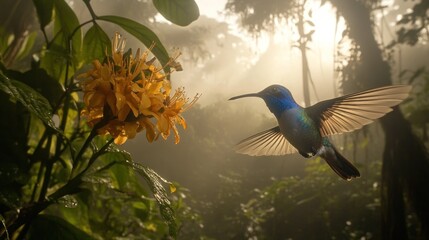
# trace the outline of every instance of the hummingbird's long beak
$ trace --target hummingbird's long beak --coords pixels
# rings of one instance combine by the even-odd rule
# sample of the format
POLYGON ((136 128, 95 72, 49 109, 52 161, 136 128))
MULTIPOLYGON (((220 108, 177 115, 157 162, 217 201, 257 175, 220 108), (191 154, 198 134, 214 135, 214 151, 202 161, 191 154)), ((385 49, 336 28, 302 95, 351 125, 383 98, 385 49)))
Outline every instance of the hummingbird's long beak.
POLYGON ((233 100, 241 98, 250 97, 261 97, 259 93, 248 93, 250 94, 245 94, 237 96, 232 97, 228 100, 233 100))

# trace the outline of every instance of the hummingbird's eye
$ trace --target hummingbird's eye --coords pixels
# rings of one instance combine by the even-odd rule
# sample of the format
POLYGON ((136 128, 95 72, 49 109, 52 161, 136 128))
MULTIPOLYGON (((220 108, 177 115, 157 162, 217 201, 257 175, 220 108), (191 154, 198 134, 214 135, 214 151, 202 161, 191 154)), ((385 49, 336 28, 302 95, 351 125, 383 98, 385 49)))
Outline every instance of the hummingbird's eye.
POLYGON ((277 97, 280 97, 281 96, 281 92, 279 88, 275 87, 273 87, 272 90, 272 94, 277 97))

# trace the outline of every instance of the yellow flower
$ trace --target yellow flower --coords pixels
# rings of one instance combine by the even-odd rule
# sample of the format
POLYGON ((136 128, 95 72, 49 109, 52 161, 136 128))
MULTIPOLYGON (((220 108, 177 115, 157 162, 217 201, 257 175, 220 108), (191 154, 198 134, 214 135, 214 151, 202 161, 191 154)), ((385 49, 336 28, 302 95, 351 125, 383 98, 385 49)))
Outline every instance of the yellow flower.
MULTIPOLYGON (((153 63, 156 59, 147 60, 148 50, 141 53, 139 48, 133 58, 130 50, 124 55, 125 41, 117 32, 112 42, 112 52, 102 64, 99 60, 93 60, 93 68, 77 77, 82 79, 83 99, 85 106, 81 114, 86 118, 89 125, 93 127, 97 124, 101 125, 98 130, 98 134, 109 134, 113 137, 116 144, 122 144, 135 137, 138 132, 146 130, 146 137, 149 142, 156 140, 159 134, 165 139, 169 136, 171 128, 174 132, 176 144, 180 140, 176 126, 176 123, 186 128, 186 123, 181 114, 191 106, 199 98, 198 94, 189 105, 183 88, 179 88, 171 98, 171 83, 162 72, 162 68, 158 69, 153 63)), ((170 63, 178 64, 173 58, 170 63)))
POLYGON ((184 88, 179 88, 171 98, 169 97, 166 98, 166 104, 164 109, 160 115, 158 121, 157 127, 161 133, 162 137, 165 139, 169 136, 171 128, 174 132, 175 136, 175 141, 176 145, 180 140, 180 137, 177 130, 176 123, 181 125, 185 130, 187 126, 185 120, 180 114, 185 111, 194 104, 197 100, 199 96, 197 96, 188 104, 189 99, 186 97, 185 93, 184 88))

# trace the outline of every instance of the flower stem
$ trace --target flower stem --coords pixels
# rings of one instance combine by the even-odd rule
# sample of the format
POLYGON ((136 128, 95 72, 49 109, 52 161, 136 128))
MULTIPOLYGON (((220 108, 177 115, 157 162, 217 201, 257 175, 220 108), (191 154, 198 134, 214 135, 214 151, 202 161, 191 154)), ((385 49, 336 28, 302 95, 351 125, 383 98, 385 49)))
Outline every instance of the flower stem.
POLYGON ((94 21, 98 18, 93 9, 90 3, 90 0, 83 0, 84 4, 87 6, 88 10, 90 13, 93 20, 94 21))
POLYGON ((73 173, 77 167, 84 153, 90 144, 93 139, 97 134, 97 129, 98 128, 94 127, 86 139, 84 143, 80 149, 78 153, 73 160, 73 163, 72 172, 70 176, 71 177, 73 177, 73 173))

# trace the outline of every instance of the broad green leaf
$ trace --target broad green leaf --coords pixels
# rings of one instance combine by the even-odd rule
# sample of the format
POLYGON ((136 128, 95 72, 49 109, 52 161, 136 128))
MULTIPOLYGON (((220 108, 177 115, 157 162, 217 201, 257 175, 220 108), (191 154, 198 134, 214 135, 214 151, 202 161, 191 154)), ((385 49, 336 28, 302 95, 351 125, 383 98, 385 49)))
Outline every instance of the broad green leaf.
POLYGON ((28 111, 34 114, 46 124, 52 128, 57 130, 54 123, 52 119, 52 110, 48 100, 32 88, 25 84, 21 82, 14 80, 10 79, 1 72, 0 73, 0 89, 9 95, 15 100, 19 101, 28 111))
POLYGON ((99 59, 103 59, 105 56, 105 52, 110 53, 111 51, 111 42, 109 38, 102 28, 97 24, 95 23, 86 33, 83 40, 83 54, 85 62, 89 64, 92 60, 99 59))
POLYGON ((114 145, 113 144, 109 146, 107 150, 109 154, 115 154, 116 158, 114 159, 119 162, 123 162, 132 161, 132 158, 130 153, 124 150, 122 150, 118 148, 114 145))
POLYGON ((41 56, 40 63, 40 67, 44 69, 51 76, 56 79, 61 80, 59 79, 64 79, 65 73, 65 69, 69 56, 66 50, 60 46, 59 45, 55 45, 55 47, 51 47, 51 48, 43 52, 41 56))
POLYGON ((28 35, 25 37, 23 45, 20 49, 15 61, 18 61, 28 56, 33 48, 35 44, 38 33, 39 32, 33 31, 35 32, 32 32, 28 35))
MULTIPOLYGON (((123 150, 118 149, 115 145, 111 145, 107 150, 108 152, 102 158, 107 158, 109 162, 113 162, 126 167, 134 169, 137 173, 145 179, 152 192, 155 199, 159 206, 161 214, 164 219, 167 223, 169 227, 169 231, 171 236, 176 236, 177 228, 176 220, 174 215, 174 211, 168 198, 167 192, 161 183, 172 184, 163 178, 151 169, 140 164, 133 162, 130 154, 123 150)), ((130 177, 131 173, 126 169, 113 165, 110 169, 119 186, 125 186, 128 180, 128 184, 134 184, 135 179, 134 176, 130 177), (125 179, 128 179, 124 181, 120 180, 121 176, 125 179), (130 176, 125 175, 129 174, 130 176)), ((140 191, 138 185, 133 187, 140 193, 140 191)))
POLYGON ((172 209, 171 203, 168 197, 165 189, 162 184, 162 182, 169 183, 160 176, 153 170, 140 164, 133 162, 127 162, 127 164, 133 167, 146 181, 151 189, 153 193, 154 197, 159 205, 161 213, 163 217, 166 221, 169 227, 169 231, 171 236, 176 236, 177 226, 173 208, 172 209))
MULTIPOLYGON (((137 179, 135 175, 135 171, 131 167, 126 164, 126 162, 132 161, 131 156, 127 151, 118 149, 115 145, 110 145, 105 154, 101 156, 104 165, 109 165, 109 168, 104 168, 110 176, 112 180, 113 187, 114 187, 123 191, 127 191, 131 188, 140 194, 147 194, 138 182, 138 177, 137 179)), ((101 142, 96 144, 102 146, 101 142)))
POLYGON ((52 106, 56 106, 59 102, 62 95, 64 94, 64 90, 61 84, 55 79, 50 76, 46 71, 46 70, 38 67, 34 64, 31 69, 23 73, 16 71, 10 70, 6 72, 6 75, 13 79, 17 80, 29 86, 44 96, 49 102, 52 106))
POLYGON ((186 26, 198 19, 199 15, 199 8, 194 0, 153 0, 153 4, 162 15, 168 20, 175 24, 182 26, 186 26))
POLYGON ((76 40, 76 43, 79 43, 76 47, 80 46, 81 42, 81 31, 79 27, 79 22, 77 17, 74 12, 67 3, 66 1, 62 0, 54 0, 54 4, 56 16, 56 21, 58 21, 60 25, 61 29, 57 30, 60 31, 64 34, 64 36, 68 38, 72 36, 73 33, 73 40, 76 40))
POLYGON ((115 165, 111 167, 109 172, 112 178, 112 182, 113 186, 121 190, 128 190, 126 186, 131 186, 135 184, 130 184, 130 182, 134 182, 136 179, 135 180, 135 175, 132 169, 126 166, 122 165, 115 164, 115 165))
POLYGON ((32 223, 28 235, 30 236, 25 239, 35 239, 56 240, 60 239, 65 240, 76 240, 95 239, 89 235, 85 232, 61 218, 51 215, 43 214, 37 216, 32 223))
POLYGON ((43 28, 50 23, 52 19, 52 15, 53 9, 54 0, 33 0, 34 5, 36 9, 39 21, 41 28, 43 28))
POLYGON ((12 34, 9 33, 4 27, 5 26, 0 26, 0 52, 4 53, 7 49, 9 47, 10 43, 11 42, 13 38, 12 34))
POLYGON ((118 16, 101 16, 97 19, 110 22, 118 25, 126 31, 131 34, 143 43, 148 48, 155 44, 155 45, 151 51, 165 68, 164 69, 165 72, 170 72, 170 67, 166 65, 170 59, 169 55, 165 48, 155 33, 145 26, 141 24, 130 19, 118 16))
MULTIPOLYGON (((64 197, 58 200, 58 204, 51 206, 49 210, 54 210, 49 212, 58 212, 58 217, 60 217, 67 220, 69 223, 79 227, 82 230, 89 230, 90 228, 89 218, 93 217, 89 215, 89 211, 90 205, 88 197, 92 192, 85 190, 73 196, 72 194, 75 205, 72 207, 67 206, 67 202, 64 202, 64 197)), ((65 197, 71 196, 70 195, 66 195, 65 197)))
POLYGON ((78 65, 82 44, 82 33, 79 21, 73 10, 70 7, 65 0, 54 0, 55 16, 55 22, 54 31, 56 38, 53 44, 54 46, 56 45, 62 49, 69 49, 69 42, 70 38, 72 39, 69 53, 73 58, 75 65, 78 65))

